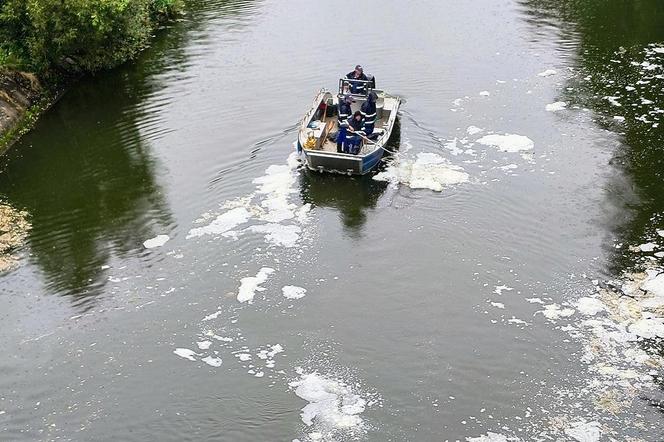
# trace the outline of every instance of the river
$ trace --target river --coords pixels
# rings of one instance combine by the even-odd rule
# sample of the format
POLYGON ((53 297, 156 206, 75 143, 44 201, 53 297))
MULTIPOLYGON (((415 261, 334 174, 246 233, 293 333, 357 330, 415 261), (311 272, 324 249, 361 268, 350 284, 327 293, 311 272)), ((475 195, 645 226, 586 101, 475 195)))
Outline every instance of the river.
POLYGON ((607 313, 582 307, 577 300, 595 294, 598 286, 663 261, 634 247, 650 242, 664 246, 664 183, 664 45, 664 7, 657 1, 542 0, 381 2, 192 1, 184 18, 160 31, 136 62, 80 81, 0 161, 0 201, 25 213, 31 226, 16 253, 17 265, 0 276, 0 440, 434 441, 664 441, 661 340, 639 340, 589 356, 589 348, 606 344, 591 333, 609 328, 607 313), (358 62, 375 75, 379 86, 404 98, 394 145, 400 151, 381 168, 383 179, 322 176, 304 171, 293 152, 297 125, 320 87, 331 87, 358 62))

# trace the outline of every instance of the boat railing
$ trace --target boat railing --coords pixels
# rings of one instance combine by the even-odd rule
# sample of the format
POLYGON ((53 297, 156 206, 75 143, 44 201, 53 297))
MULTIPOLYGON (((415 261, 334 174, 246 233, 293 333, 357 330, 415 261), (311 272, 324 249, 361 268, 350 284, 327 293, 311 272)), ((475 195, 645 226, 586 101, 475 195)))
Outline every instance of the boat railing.
POLYGON ((339 95, 350 95, 356 97, 367 97, 370 92, 375 89, 371 87, 374 83, 373 80, 364 80, 345 78, 339 78, 339 95), (360 93, 355 93, 351 92, 351 84, 359 84, 364 85, 364 92, 360 93))

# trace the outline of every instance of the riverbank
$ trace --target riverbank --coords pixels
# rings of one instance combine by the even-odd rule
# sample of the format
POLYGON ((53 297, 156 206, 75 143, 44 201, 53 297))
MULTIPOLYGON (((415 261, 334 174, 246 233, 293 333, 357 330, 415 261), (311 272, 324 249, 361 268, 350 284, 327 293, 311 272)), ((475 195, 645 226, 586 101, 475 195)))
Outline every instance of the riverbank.
POLYGON ((16 72, 7 71, 5 72, 0 72, 0 135, 0 152, 3 152, 20 134, 22 126, 27 126, 28 120, 28 111, 32 109, 40 99, 43 88, 40 81, 32 74, 27 74, 16 72))

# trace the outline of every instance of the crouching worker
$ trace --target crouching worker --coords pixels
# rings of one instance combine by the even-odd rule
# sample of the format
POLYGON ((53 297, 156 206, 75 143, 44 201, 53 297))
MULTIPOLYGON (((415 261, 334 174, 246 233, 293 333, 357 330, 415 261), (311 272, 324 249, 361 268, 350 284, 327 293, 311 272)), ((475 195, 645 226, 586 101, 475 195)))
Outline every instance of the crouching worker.
POLYGON ((347 95, 340 100, 338 111, 338 121, 339 131, 337 137, 337 152, 341 153, 345 151, 343 147, 346 140, 348 124, 348 120, 352 113, 351 107, 351 103, 355 101, 350 95, 347 95))
POLYGON ((346 142, 344 148, 345 153, 358 154, 361 146, 362 139, 360 135, 364 135, 362 130, 363 124, 363 120, 362 115, 360 111, 356 111, 351 118, 347 119, 348 126, 346 138, 346 142))

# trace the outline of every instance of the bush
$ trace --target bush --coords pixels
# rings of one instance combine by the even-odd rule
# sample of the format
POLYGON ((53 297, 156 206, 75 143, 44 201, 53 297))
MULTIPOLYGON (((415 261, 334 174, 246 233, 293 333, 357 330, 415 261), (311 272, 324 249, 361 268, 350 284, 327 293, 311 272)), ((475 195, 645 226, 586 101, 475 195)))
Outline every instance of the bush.
POLYGON ((40 72, 46 71, 54 67, 67 67, 66 59, 70 57, 81 70, 92 72, 101 69, 113 67, 133 57, 145 47, 152 32, 159 21, 177 13, 182 6, 182 0, 0 0, 0 66, 40 72))

